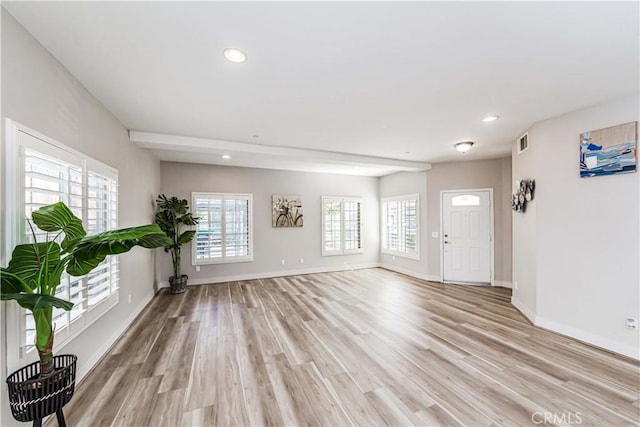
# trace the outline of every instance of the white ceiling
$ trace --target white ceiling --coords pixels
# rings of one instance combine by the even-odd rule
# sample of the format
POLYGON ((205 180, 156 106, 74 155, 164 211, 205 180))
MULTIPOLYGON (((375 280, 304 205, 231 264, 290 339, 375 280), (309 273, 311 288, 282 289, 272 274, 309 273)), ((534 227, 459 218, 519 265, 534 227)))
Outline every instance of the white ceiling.
POLYGON ((147 141, 135 142, 151 149, 162 159, 378 175, 400 170, 421 170, 433 162, 502 157, 510 154, 510 145, 531 123, 639 90, 639 2, 299 2, 3 2, 3 6, 39 40, 129 129, 146 133, 147 141), (249 60, 239 65, 224 60, 222 52, 225 47, 239 47, 247 53, 249 60), (464 156, 452 150, 453 143, 472 139, 477 145, 464 156), (494 123, 482 123, 480 119, 493 113, 502 117, 494 123), (224 152, 233 155, 229 161, 219 159, 224 152), (333 153, 367 156, 361 158, 333 153))

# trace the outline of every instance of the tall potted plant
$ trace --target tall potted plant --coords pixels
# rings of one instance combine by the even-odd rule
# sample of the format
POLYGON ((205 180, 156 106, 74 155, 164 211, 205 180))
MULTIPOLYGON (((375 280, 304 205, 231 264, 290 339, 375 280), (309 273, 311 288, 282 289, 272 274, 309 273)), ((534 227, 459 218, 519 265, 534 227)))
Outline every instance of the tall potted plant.
POLYGON ((176 197, 168 197, 161 193, 156 200, 157 206, 155 221, 171 240, 171 244, 165 245, 165 252, 171 252, 173 268, 173 275, 169 279, 171 294, 177 294, 185 292, 188 276, 181 274, 181 246, 191 241, 196 234, 196 230, 189 230, 183 231, 183 227, 195 226, 199 221, 199 217, 194 217, 189 211, 189 206, 186 199, 179 199, 176 197))
POLYGON ((39 355, 40 361, 12 374, 8 379, 12 412, 18 421, 32 421, 58 411, 73 395, 76 356, 69 355, 65 357, 53 355, 54 336, 52 315, 54 307, 70 311, 74 303, 55 297, 64 270, 73 277, 86 275, 99 265, 107 256, 125 253, 134 247, 155 248, 165 246, 170 241, 156 224, 119 229, 88 236, 81 222, 63 202, 40 207, 32 213, 32 221, 27 220, 33 236, 33 243, 18 244, 14 249, 8 266, 0 268, 0 295, 2 300, 13 300, 32 313, 36 325, 35 345, 39 355), (33 224, 46 233, 46 240, 38 243, 33 224), (59 365, 72 362, 73 367, 59 365), (72 374, 71 380, 66 377, 72 374))

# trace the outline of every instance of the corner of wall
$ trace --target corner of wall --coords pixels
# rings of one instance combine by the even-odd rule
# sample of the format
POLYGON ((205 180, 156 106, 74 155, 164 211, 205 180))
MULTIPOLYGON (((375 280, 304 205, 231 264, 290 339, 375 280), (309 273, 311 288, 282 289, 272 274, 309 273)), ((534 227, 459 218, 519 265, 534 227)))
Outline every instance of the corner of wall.
POLYGON ((640 274, 637 261, 640 256, 640 179, 637 173, 588 178, 580 178, 577 151, 579 134, 583 131, 601 129, 632 121, 640 121, 639 94, 630 95, 536 123, 529 130, 529 148, 519 155, 513 144, 513 180, 536 178, 535 200, 528 204, 526 213, 513 213, 513 305, 536 325, 635 359, 640 359, 640 334, 625 328, 624 318, 640 316, 637 302, 640 298, 640 274), (607 233, 597 232, 598 226, 594 227, 594 217, 598 224, 607 224, 607 233), (550 158, 544 154, 554 152, 550 158))

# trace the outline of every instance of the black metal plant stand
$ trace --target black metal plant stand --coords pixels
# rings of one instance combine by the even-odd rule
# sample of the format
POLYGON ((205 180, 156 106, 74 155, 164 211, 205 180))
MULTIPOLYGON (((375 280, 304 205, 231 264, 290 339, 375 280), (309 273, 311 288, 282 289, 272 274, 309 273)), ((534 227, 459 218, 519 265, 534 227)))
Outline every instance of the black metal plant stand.
POLYGON ((35 362, 16 371, 7 378, 10 405, 13 417, 18 421, 25 422, 33 421, 33 426, 38 427, 42 426, 42 419, 55 412, 60 427, 66 427, 64 416, 62 409, 65 404, 69 402, 74 394, 77 356, 73 355, 54 356, 54 372, 48 376, 40 378, 39 374, 40 362, 35 362))

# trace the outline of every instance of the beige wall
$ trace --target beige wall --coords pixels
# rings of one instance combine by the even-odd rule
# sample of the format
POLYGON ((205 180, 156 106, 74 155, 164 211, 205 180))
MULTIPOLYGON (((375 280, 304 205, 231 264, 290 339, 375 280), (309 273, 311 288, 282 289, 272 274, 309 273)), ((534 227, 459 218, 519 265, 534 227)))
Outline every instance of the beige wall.
MULTIPOLYGON (((495 277, 498 285, 509 285, 511 280, 511 240, 510 189, 504 192, 504 184, 510 182, 511 161, 507 158, 487 161, 452 163, 435 165, 431 171, 416 173, 402 172, 379 178, 280 171, 167 162, 161 162, 161 191, 168 195, 190 199, 193 191, 252 193, 254 198, 254 261, 245 263, 214 264, 201 267, 199 273, 191 264, 191 247, 186 245, 183 249, 182 269, 192 284, 251 277, 268 276, 306 271, 368 266, 381 262, 386 267, 424 279, 436 280, 440 277, 439 239, 430 239, 430 231, 439 231, 439 190, 466 188, 493 188, 495 202, 496 270, 495 277), (328 257, 321 257, 320 199, 323 195, 364 197, 363 226, 364 254, 328 257), (379 198, 418 193, 420 198, 420 260, 415 260, 380 253, 379 198), (302 194, 304 204, 305 226, 298 229, 275 229, 271 226, 270 213, 271 194, 302 194), (304 264, 299 263, 299 258, 304 258, 304 264), (280 265, 283 258, 286 262, 285 266, 280 265)), ((165 283, 171 274, 170 258, 165 253, 159 257, 159 278, 165 283)))
POLYGON ((495 244, 494 248, 496 285, 511 286, 511 188, 505 185, 511 181, 511 161, 509 157, 500 159, 434 164, 426 174, 427 200, 427 212, 426 219, 428 240, 427 247, 428 259, 427 274, 434 278, 440 278, 441 258, 440 237, 436 238, 431 237, 433 231, 440 233, 440 191, 447 190, 493 188, 494 206, 494 222, 495 244))
MULTIPOLYGON (((307 271, 331 270, 376 265, 379 260, 379 227, 378 179, 374 177, 365 177, 206 165, 185 163, 161 162, 161 191, 167 195, 191 200, 191 192, 253 193, 253 206, 254 260, 250 262, 204 265, 198 273, 191 264, 191 246, 182 246, 182 272, 189 276, 190 284, 207 283, 253 277, 263 277, 307 271), (363 198, 362 231, 364 253, 344 256, 321 256, 321 196, 350 196, 363 198), (271 198, 272 194, 298 194, 302 196, 304 213, 304 226, 300 228, 273 228, 271 222, 271 198), (286 262, 285 266, 280 265, 283 258, 286 262), (299 263, 300 258, 305 259, 303 264, 299 263)), ((159 257, 161 265, 161 281, 166 282, 171 274, 171 259, 167 253, 159 257)))
POLYGON ((514 214, 514 280, 522 284, 514 292, 514 300, 520 302, 528 312, 528 316, 538 325, 635 358, 640 358, 640 339, 638 331, 625 328, 625 317, 640 318, 640 174, 636 173, 590 178, 579 178, 579 133, 640 120, 639 96, 637 92, 626 97, 537 123, 529 131, 530 149, 522 155, 514 155, 514 176, 536 178, 535 200, 526 214, 514 214))
MULTIPOLYGON (((2 8, 2 125, 6 117, 12 119, 119 170, 120 194, 120 226, 126 226, 152 222, 153 217, 153 197, 160 189, 159 163, 145 150, 137 149, 129 142, 127 130, 40 44, 2 8)), ((153 252, 137 248, 121 258, 120 303, 62 349, 55 350, 79 355, 78 375, 83 376, 153 295, 153 252), (129 294, 132 302, 128 303, 129 294)), ((0 377, 5 378, 6 374, 20 366, 7 366, 7 352, 18 352, 17 348, 4 349, 6 341, 6 318, 2 317, 1 343, 2 348, 0 377)), ((14 425, 6 402, 6 387, 1 387, 2 425, 14 425)), ((2 202, 2 215, 12 215, 14 206, 7 206, 2 202)), ((10 248, 3 248, 3 261, 10 248)), ((2 302, 3 317, 6 313, 6 303, 2 302)), ((4 152, 4 128, 1 148, 4 152)))

